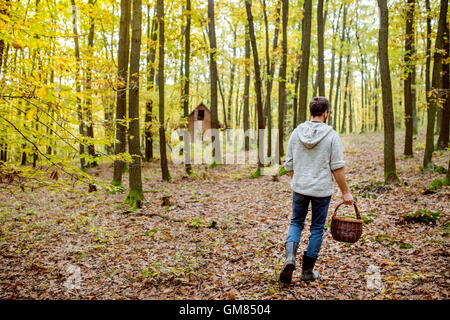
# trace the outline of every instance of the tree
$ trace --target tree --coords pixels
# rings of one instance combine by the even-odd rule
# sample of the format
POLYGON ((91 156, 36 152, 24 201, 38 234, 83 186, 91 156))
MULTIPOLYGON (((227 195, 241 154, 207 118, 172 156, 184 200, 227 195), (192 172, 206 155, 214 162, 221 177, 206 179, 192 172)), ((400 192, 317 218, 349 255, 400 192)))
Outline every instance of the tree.
POLYGON ((445 50, 443 59, 447 62, 442 64, 442 76, 443 102, 443 110, 441 120, 440 131, 437 146, 438 149, 444 149, 448 146, 449 142, 450 103, 450 80, 449 76, 450 72, 450 63, 449 59, 450 55, 449 27, 450 21, 446 25, 444 37, 444 48, 445 50))
MULTIPOLYGON (((334 84, 335 68, 335 54, 336 56, 335 41, 336 37, 339 32, 339 24, 340 16, 343 4, 341 4, 336 21, 336 26, 333 25, 333 30, 332 45, 331 49, 332 53, 331 64, 329 92, 329 99, 330 105, 333 100, 332 99, 333 88, 334 84)), ((337 116, 332 114, 336 112, 336 106, 333 106, 333 112, 329 115, 328 119, 328 123, 329 125, 333 125, 334 123, 334 129, 335 127, 335 123, 334 118, 337 116)))
MULTIPOLYGON (((250 127, 249 122, 249 105, 250 83, 250 79, 251 75, 250 68, 250 41, 248 31, 248 25, 245 25, 245 71, 244 90, 243 122, 244 133, 248 132, 250 127)), ((245 151, 248 151, 250 147, 249 144, 249 136, 245 134, 245 138, 244 147, 245 151)))
POLYGON ((384 168, 385 184, 390 184, 398 182, 399 180, 397 176, 395 160, 395 131, 393 110, 392 97, 392 90, 389 66, 388 49, 388 15, 387 0, 378 0, 378 4, 380 13, 379 42, 379 57, 382 94, 384 130, 384 168))
POLYGON ((279 136, 278 134, 279 160, 281 161, 284 154, 284 148, 283 144, 284 138, 284 117, 286 106, 286 89, 287 49, 287 32, 288 20, 289 0, 282 0, 282 56, 279 73, 279 92, 278 96, 279 100, 278 116, 278 120, 279 136))
POLYGON ((252 4, 251 0, 245 0, 246 11, 247 15, 248 23, 248 29, 250 40, 251 47, 253 55, 254 67, 255 81, 256 103, 256 107, 258 123, 258 168, 256 172, 252 177, 258 177, 261 173, 263 167, 264 149, 264 136, 260 137, 264 131, 264 120, 263 116, 262 95, 262 85, 260 73, 260 68, 257 47, 255 35, 253 17, 251 9, 252 4))
POLYGON ((430 98, 429 104, 427 110, 427 123, 426 140, 423 164, 424 170, 428 170, 432 165, 432 156, 434 149, 434 130, 436 113, 439 103, 438 99, 439 93, 441 76, 442 60, 443 39, 444 31, 446 27, 446 20, 448 5, 448 0, 441 0, 438 28, 435 44, 435 51, 433 57, 433 69, 431 85, 431 90, 427 93, 430 98))
POLYGON ((95 25, 93 14, 94 10, 94 0, 88 0, 89 10, 89 16, 90 26, 88 34, 88 58, 89 60, 87 64, 86 73, 86 84, 85 88, 87 93, 86 102, 86 113, 87 119, 86 134, 87 138, 92 140, 88 142, 88 153, 92 160, 88 162, 88 167, 96 167, 97 163, 95 159, 96 156, 94 142, 93 144, 94 134, 93 119, 91 89, 92 91, 92 71, 89 65, 93 60, 95 25))
POLYGON ((317 31, 318 53, 318 66, 317 83, 319 91, 319 96, 325 96, 325 86, 324 63, 324 28, 325 26, 323 14, 323 0, 318 0, 317 11, 317 31))
MULTIPOLYGON (((130 0, 121 0, 121 11, 119 35, 118 62, 118 78, 117 91, 116 114, 116 140, 114 152, 115 156, 119 156, 125 152, 126 144, 126 127, 124 121, 126 110, 126 100, 128 88, 128 74, 129 52, 129 33, 131 10, 131 4, 130 0)), ((123 189, 122 184, 122 175, 124 163, 121 159, 114 160, 114 171, 112 185, 123 189)))
MULTIPOLYGON (((189 110, 189 98, 190 76, 190 57, 191 47, 190 43, 191 23, 191 0, 186 0, 186 18, 185 41, 185 52, 184 63, 185 71, 184 69, 183 107, 183 116, 186 122, 188 122, 189 110)), ((192 174, 191 158, 190 153, 190 137, 189 139, 186 129, 186 133, 184 137, 184 146, 183 150, 185 155, 185 172, 188 174, 192 174)))
MULTIPOLYGON (((78 32, 77 25, 77 10, 75 0, 71 0, 72 7, 73 21, 73 28, 75 47, 75 55, 77 63, 76 67, 75 76, 75 81, 76 91, 78 94, 81 92, 80 73, 80 66, 81 62, 80 53, 78 32)), ((77 109, 79 125, 80 145, 79 143, 80 168, 84 171, 86 167, 85 160, 84 140, 83 139, 85 135, 85 130, 83 113, 83 109, 80 98, 81 97, 77 96, 77 109)), ((26 153, 23 153, 22 160, 22 166, 26 160, 26 153)))
POLYGON ((141 171, 140 131, 139 110, 139 73, 140 59, 142 10, 142 0, 133 0, 132 34, 131 39, 130 70, 130 84, 129 103, 128 114, 129 122, 128 139, 129 151, 132 158, 129 171, 129 192, 125 202, 134 208, 141 207, 141 203, 143 199, 143 193, 141 171))
POLYGON ((301 50, 302 54, 301 59, 300 76, 299 103, 298 122, 301 123, 306 121, 307 95, 308 97, 308 78, 309 64, 310 52, 311 30, 312 0, 304 0, 303 14, 302 27, 302 37, 301 50))
MULTIPOLYGON (((151 28, 150 30, 150 17, 149 13, 150 9, 150 5, 148 5, 148 21, 147 36, 148 42, 147 65, 147 75, 148 73, 147 82, 147 91, 151 92, 154 88, 155 74, 156 46, 157 48, 157 35, 158 23, 156 13, 152 19, 151 28)), ((145 121, 145 129, 144 133, 145 139, 145 160, 150 161, 153 157, 153 143, 152 130, 151 132, 153 117, 152 115, 153 111, 153 99, 150 97, 146 104, 145 121)))
POLYGON ((343 4, 344 8, 343 17, 343 23, 342 32, 340 40, 339 60, 338 71, 337 81, 336 85, 335 102, 334 104, 335 108, 335 114, 333 120, 333 127, 336 131, 337 129, 337 123, 338 115, 337 111, 338 101, 340 89, 340 84, 342 68, 343 50, 343 46, 345 37, 346 27, 347 12, 348 8, 346 4, 343 4))
MULTIPOLYGON (((271 135, 272 123, 271 97, 272 93, 273 79, 275 71, 275 63, 276 59, 270 59, 269 50, 269 30, 267 14, 266 5, 266 1, 262 0, 263 2, 263 6, 265 29, 265 38, 266 44, 265 48, 266 54, 266 71, 267 75, 266 86, 266 93, 264 111, 265 118, 267 119, 267 156, 271 157, 272 141, 271 135)), ((275 28, 273 38, 272 52, 275 52, 278 46, 279 25, 280 21, 280 14, 281 0, 277 1, 276 17, 275 28)))
MULTIPOLYGON (((350 52, 348 52, 346 62, 347 60, 346 66, 347 70, 345 80, 345 85, 344 89, 345 93, 344 92, 343 112, 341 130, 340 132, 345 133, 346 133, 346 123, 347 113, 346 115, 347 107, 347 101, 349 101, 349 88, 350 68, 351 70, 350 61, 350 52)), ((349 37, 347 32, 347 41, 349 41, 349 37)))
POLYGON ((216 40, 215 25, 214 0, 208 0, 208 32, 210 47, 210 92, 211 100, 210 104, 211 118, 211 129, 216 133, 211 135, 211 140, 213 147, 213 163, 217 164, 221 163, 221 147, 219 139, 218 131, 219 127, 218 114, 218 98, 217 94, 218 78, 217 64, 216 60, 217 50, 216 40))
POLYGON ((168 164, 166 150, 166 145, 164 115, 165 103, 164 96, 165 74, 164 76, 165 48, 164 9, 164 0, 157 0, 157 14, 159 29, 159 53, 158 76, 158 82, 159 104, 159 126, 160 152, 162 176, 162 181, 170 181, 170 174, 168 168, 168 164))
POLYGON ((415 68, 414 62, 411 61, 414 54, 414 22, 415 0, 408 0, 408 3, 406 7, 406 17, 405 40, 405 54, 404 59, 405 63, 404 94, 405 116, 405 137, 404 154, 407 156, 413 156, 413 108, 412 77, 412 73, 415 68))

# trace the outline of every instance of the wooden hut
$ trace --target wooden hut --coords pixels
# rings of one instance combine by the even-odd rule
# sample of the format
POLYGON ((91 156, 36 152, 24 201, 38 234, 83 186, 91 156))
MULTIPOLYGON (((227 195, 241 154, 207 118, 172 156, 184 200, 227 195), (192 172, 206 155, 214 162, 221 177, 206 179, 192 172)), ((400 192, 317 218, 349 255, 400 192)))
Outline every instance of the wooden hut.
POLYGON ((189 115, 188 119, 189 133, 190 131, 191 141, 195 140, 194 139, 194 127, 199 128, 201 128, 202 137, 205 131, 211 128, 211 113, 209 109, 201 102, 189 115))

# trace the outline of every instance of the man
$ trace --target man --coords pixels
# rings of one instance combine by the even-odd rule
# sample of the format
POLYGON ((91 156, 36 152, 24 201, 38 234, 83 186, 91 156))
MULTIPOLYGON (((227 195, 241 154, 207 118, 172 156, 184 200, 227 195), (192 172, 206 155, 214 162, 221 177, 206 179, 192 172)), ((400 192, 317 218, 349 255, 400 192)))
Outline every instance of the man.
POLYGON ((302 279, 307 281, 316 280, 319 276, 317 271, 313 269, 320 250, 329 205, 333 191, 333 175, 343 195, 344 204, 353 204, 353 198, 345 180, 342 144, 336 131, 325 123, 330 111, 329 101, 324 97, 314 97, 309 104, 311 119, 299 125, 292 133, 288 145, 284 167, 291 176, 291 187, 293 191, 292 216, 285 245, 286 251, 286 261, 280 276, 280 283, 290 283, 292 279, 292 274, 295 268, 296 256, 310 201, 312 206, 312 221, 310 229, 311 233, 307 249, 303 254, 302 279))

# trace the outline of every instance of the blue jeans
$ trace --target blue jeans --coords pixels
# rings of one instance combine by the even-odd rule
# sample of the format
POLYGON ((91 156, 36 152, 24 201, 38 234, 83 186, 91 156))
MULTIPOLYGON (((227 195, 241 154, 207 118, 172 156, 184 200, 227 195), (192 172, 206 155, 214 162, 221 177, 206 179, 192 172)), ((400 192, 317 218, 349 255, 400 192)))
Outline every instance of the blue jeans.
POLYGON ((306 216, 308 212, 309 203, 311 202, 312 206, 312 220, 310 228, 311 233, 306 254, 309 257, 316 258, 318 256, 322 242, 322 239, 324 231, 324 226, 326 221, 328 209, 331 198, 331 196, 327 197, 317 197, 307 196, 294 192, 293 193, 292 211, 293 212, 286 242, 300 242, 301 234, 304 227, 306 216))

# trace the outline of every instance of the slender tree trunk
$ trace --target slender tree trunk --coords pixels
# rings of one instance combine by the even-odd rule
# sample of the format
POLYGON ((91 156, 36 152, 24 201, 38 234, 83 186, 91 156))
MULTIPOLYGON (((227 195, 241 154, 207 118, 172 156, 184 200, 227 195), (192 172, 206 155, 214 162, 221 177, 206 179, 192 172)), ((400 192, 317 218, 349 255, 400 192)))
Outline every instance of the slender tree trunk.
MULTIPOLYGON (((184 77, 183 108, 184 112, 183 116, 186 122, 187 127, 188 126, 189 108, 189 101, 190 93, 189 95, 190 81, 190 60, 191 48, 190 44, 191 22, 191 0, 186 0, 186 18, 185 41, 185 47, 184 68, 185 66, 184 77)), ((188 137, 188 129, 186 132, 184 139, 184 146, 183 150, 185 155, 185 172, 188 174, 192 174, 192 170, 190 150, 190 137, 188 137)))
POLYGON ((279 100, 278 125, 279 130, 278 141, 279 161, 282 161, 284 154, 284 118, 286 107, 286 83, 287 79, 286 75, 287 71, 287 32, 288 20, 289 0, 282 0, 282 56, 279 74, 279 92, 278 96, 279 100))
MULTIPOLYGON (((157 18, 155 14, 152 20, 150 33, 150 17, 149 15, 150 7, 148 4, 148 24, 147 35, 148 43, 147 66, 147 70, 148 74, 147 81, 147 90, 150 94, 154 89, 155 73, 155 65, 156 55, 158 23, 157 18)), ((149 98, 146 104, 145 123, 145 161, 150 161, 154 158, 153 151, 153 138, 151 128, 152 130, 153 114, 153 99, 149 98)))
POLYGON ((350 54, 348 54, 347 57, 347 69, 345 82, 345 86, 344 90, 345 90, 344 96, 343 109, 343 113, 341 129, 340 133, 346 133, 346 129, 347 107, 348 96, 349 86, 350 66, 350 54))
MULTIPOLYGON (((248 31, 248 27, 246 24, 245 29, 245 75, 244 92, 243 121, 244 133, 247 133, 250 127, 249 122, 249 106, 250 74, 251 76, 250 67, 250 62, 249 64, 250 56, 250 41, 248 31)), ((249 150, 249 136, 245 135, 244 149, 247 151, 249 150)))
POLYGON ((227 115, 226 106, 225 96, 222 87, 223 76, 222 79, 218 77, 217 81, 220 97, 221 95, 222 104, 222 108, 224 123, 225 128, 226 128, 230 127, 228 125, 227 115))
POLYGON ((301 59, 300 82, 299 103, 298 122, 301 123, 306 121, 307 107, 308 85, 308 77, 310 54, 311 28, 312 0, 304 0, 304 14, 302 22, 302 38, 301 49, 302 55, 301 59))
POLYGON ((323 7, 323 0, 318 0, 317 11, 317 31, 318 53, 318 77, 317 79, 319 92, 319 96, 325 96, 325 85, 324 62, 324 30, 325 24, 324 26, 323 7))
POLYGON ((350 86, 349 91, 349 132, 350 134, 353 133, 353 119, 352 102, 352 90, 350 86))
POLYGON ((298 110, 298 101, 300 76, 301 62, 301 58, 300 54, 298 54, 296 59, 297 65, 294 75, 295 78, 294 85, 293 108, 293 128, 295 129, 296 126, 298 122, 297 120, 298 116, 297 112, 298 110))
POLYGON ((248 30, 253 56, 254 64, 255 84, 256 100, 256 104, 258 131, 258 168, 257 172, 256 177, 260 174, 263 166, 264 150, 264 136, 261 137, 264 127, 263 109, 262 102, 262 83, 260 73, 260 68, 256 41, 254 28, 253 17, 251 9, 251 0, 246 0, 245 4, 246 8, 248 23, 248 30))
POLYGON ((391 80, 389 67, 388 50, 388 15, 387 0, 378 0, 378 4, 380 12, 379 46, 379 51, 380 71, 382 91, 383 110, 384 130, 384 166, 385 184, 391 184, 399 181, 396 171, 395 156, 395 131, 393 109, 391 80))
MULTIPOLYGON (((342 32, 340 40, 339 59, 338 74, 336 86, 335 105, 337 108, 338 106, 338 101, 340 89, 340 84, 342 67, 343 51, 343 44, 345 39, 346 25, 347 12, 348 8, 344 3, 343 21, 343 25, 342 32)), ((337 119, 335 117, 334 121, 333 126, 337 131, 337 119)), ((336 116, 337 118, 337 113, 336 116)))
POLYGON ((378 111, 378 100, 379 102, 378 93, 379 83, 378 79, 379 69, 379 60, 378 55, 376 59, 375 69, 374 84, 375 88, 374 97, 374 112, 375 116, 374 123, 374 130, 375 132, 378 131, 379 125, 378 126, 379 121, 378 116, 379 112, 378 111))
MULTIPOLYGON (((75 76, 76 88, 76 92, 79 93, 81 92, 80 76, 80 65, 81 61, 80 56, 79 41, 77 25, 78 18, 76 12, 76 7, 75 0, 71 0, 72 7, 73 21, 73 28, 75 47, 76 69, 75 76)), ((85 130, 83 112, 84 114, 83 108, 78 94, 77 97, 77 111, 78 115, 80 140, 81 140, 79 148, 80 162, 80 168, 84 171, 86 167, 85 160, 84 140, 85 134, 85 130)))
POLYGON ((450 89, 449 91, 450 80, 449 76, 450 70, 450 61, 448 61, 450 51, 449 38, 449 24, 447 24, 445 29, 444 40, 444 48, 445 52, 443 58, 446 62, 446 63, 442 65, 442 78, 443 104, 443 110, 441 120, 440 132, 437 144, 437 149, 444 149, 448 146, 449 142, 450 103, 450 89))
POLYGON ((405 66, 404 91, 405 117, 405 135, 404 154, 407 156, 413 156, 413 112, 412 89, 412 79, 411 77, 412 71, 415 67, 414 62, 411 61, 414 54, 414 22, 415 0, 409 0, 406 9, 406 17, 405 40, 405 58, 404 56, 405 66))
POLYGON ((158 77, 159 105, 159 122, 160 126, 159 128, 160 150, 162 177, 162 181, 170 181, 170 174, 168 168, 168 164, 166 150, 165 124, 164 119, 165 104, 164 93, 165 75, 164 77, 165 51, 165 36, 164 13, 164 0, 157 0, 157 14, 159 30, 159 54, 158 77))
POLYGON ((212 155, 214 163, 218 164, 222 163, 221 151, 221 147, 219 139, 218 131, 219 127, 218 114, 218 95, 217 97, 218 75, 216 57, 217 46, 216 44, 215 21, 214 4, 214 0, 208 0, 208 18, 209 22, 208 27, 208 32, 210 47, 210 90, 211 100, 210 104, 211 108, 211 129, 218 133, 211 135, 212 139, 213 151, 212 155))
MULTIPOLYGON (((269 31, 266 7, 266 2, 263 0, 263 6, 265 27, 266 45, 266 70, 267 68, 266 94, 264 112, 265 117, 267 120, 267 156, 271 158, 272 140, 271 136, 272 120, 271 99, 273 82, 273 78, 275 70, 275 59, 270 59, 269 50, 269 31)), ((278 46, 278 40, 280 19, 281 1, 278 1, 277 5, 276 14, 276 19, 273 40, 272 52, 275 52, 278 46)))
POLYGON ((141 28, 142 16, 142 0, 133 0, 132 34, 131 39, 130 70, 130 85, 129 104, 128 117, 130 120, 128 134, 128 139, 129 151, 132 158, 132 163, 130 164, 129 177, 129 193, 126 199, 126 203, 136 208, 142 206, 143 194, 141 170, 141 156, 140 143, 139 98, 139 77, 140 55, 142 27, 141 28))
MULTIPOLYGON (((343 5, 342 3, 341 5, 338 14, 336 23, 336 27, 333 26, 333 34, 332 45, 331 52, 332 50, 331 66, 330 79, 329 100, 329 101, 331 105, 333 95, 332 97, 334 83, 335 69, 335 62, 336 50, 335 45, 336 37, 339 32, 339 26, 340 16, 343 5)), ((335 127, 335 118, 337 115, 336 111, 337 111, 336 105, 332 106, 333 109, 328 118, 328 122, 329 126, 334 124, 334 129, 335 127)))
POLYGON ((95 159, 96 156, 94 143, 93 142, 94 136, 93 121, 92 100, 91 95, 92 97, 92 71, 90 67, 90 63, 93 63, 94 40, 95 30, 95 25, 93 16, 91 12, 94 12, 94 0, 89 0, 88 3, 91 8, 89 19, 90 19, 90 27, 88 33, 88 46, 89 60, 91 60, 87 62, 88 67, 86 69, 86 89, 87 93, 86 104, 87 128, 87 138, 92 140, 88 142, 88 154, 92 159, 88 165, 90 167, 96 167, 97 163, 95 159))
POLYGON ((232 60, 230 68, 230 85, 228 99, 228 114, 229 126, 232 127, 232 99, 234 87, 234 81, 236 69, 236 65, 235 63, 237 47, 236 45, 237 33, 236 29, 234 29, 233 32, 233 45, 232 52, 233 50, 232 60))
POLYGON ((434 130, 436 111, 439 105, 438 98, 441 81, 442 55, 441 51, 444 46, 444 31, 446 27, 446 20, 448 5, 448 0, 441 0, 439 21, 435 44, 435 50, 433 58, 433 70, 431 88, 431 95, 427 111, 427 122, 426 141, 423 164, 423 168, 426 170, 432 166, 432 156, 434 149, 434 130))
MULTIPOLYGON (((118 80, 117 91, 116 114, 116 141, 114 151, 115 155, 119 156, 126 151, 126 126, 124 125, 124 121, 126 113, 126 102, 128 87, 128 74, 129 52, 129 34, 131 10, 131 0, 121 0, 121 11, 119 35, 118 64, 118 80)), ((114 160, 114 174, 112 184, 114 186, 122 187, 122 177, 124 162, 120 160, 114 160)))

